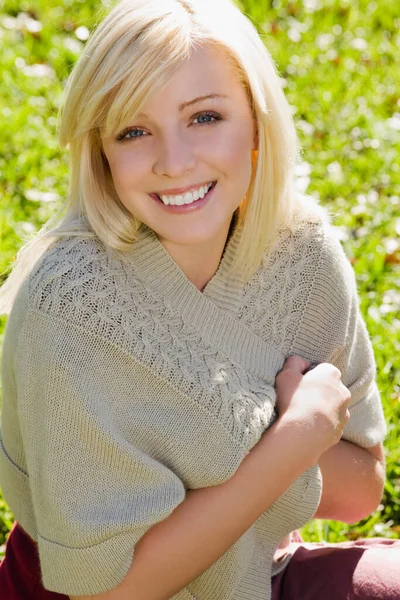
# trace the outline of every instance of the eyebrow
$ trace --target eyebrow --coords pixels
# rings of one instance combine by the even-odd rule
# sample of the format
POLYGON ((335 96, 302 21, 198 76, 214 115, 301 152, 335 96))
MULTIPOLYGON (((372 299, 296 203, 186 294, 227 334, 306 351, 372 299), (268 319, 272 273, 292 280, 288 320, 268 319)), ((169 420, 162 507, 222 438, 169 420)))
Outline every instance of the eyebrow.
MULTIPOLYGON (((210 95, 200 96, 195 98, 189 101, 184 102, 179 105, 179 112, 181 112, 187 107, 199 102, 207 99, 222 98, 228 98, 228 96, 224 94, 208 94, 210 95)), ((148 116, 143 113, 141 113, 136 116, 139 118, 148 118, 146 117, 148 116)))

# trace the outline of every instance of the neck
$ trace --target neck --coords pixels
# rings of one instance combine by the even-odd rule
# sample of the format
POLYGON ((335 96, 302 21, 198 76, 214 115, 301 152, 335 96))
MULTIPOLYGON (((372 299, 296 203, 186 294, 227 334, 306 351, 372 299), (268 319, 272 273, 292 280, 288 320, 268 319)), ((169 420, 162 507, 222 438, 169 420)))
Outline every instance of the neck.
POLYGON ((230 222, 226 227, 219 236, 213 243, 207 242, 201 244, 182 246, 172 243, 168 240, 160 239, 160 241, 171 257, 191 282, 192 282, 201 292, 216 272, 222 257, 227 240, 229 236, 230 222))

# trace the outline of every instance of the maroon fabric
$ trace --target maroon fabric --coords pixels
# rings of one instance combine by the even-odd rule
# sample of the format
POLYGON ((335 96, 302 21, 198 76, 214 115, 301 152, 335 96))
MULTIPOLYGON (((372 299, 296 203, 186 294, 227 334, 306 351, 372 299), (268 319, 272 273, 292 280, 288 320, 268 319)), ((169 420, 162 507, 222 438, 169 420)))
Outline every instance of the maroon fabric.
POLYGON ((272 600, 400 600, 400 540, 392 540, 380 538, 372 538, 358 541, 331 544, 323 543, 293 543, 291 549, 294 553, 287 567, 272 579, 272 600))
MULTIPOLYGON (((380 538, 333 544, 322 543, 318 544, 304 543, 297 534, 290 550, 295 552, 285 570, 272 579, 272 600, 400 600, 400 540, 388 540, 380 538)), ((40 567, 36 544, 15 521, 6 544, 6 556, 0 564, 0 599, 5 600, 68 600, 68 596, 45 590, 41 581, 40 567)))
POLYGON ((6 543, 6 553, 5 557, 0 564, 0 596, 1 600, 69 600, 68 596, 45 590, 42 584, 39 559, 35 542, 27 535, 19 525, 15 522, 6 543))

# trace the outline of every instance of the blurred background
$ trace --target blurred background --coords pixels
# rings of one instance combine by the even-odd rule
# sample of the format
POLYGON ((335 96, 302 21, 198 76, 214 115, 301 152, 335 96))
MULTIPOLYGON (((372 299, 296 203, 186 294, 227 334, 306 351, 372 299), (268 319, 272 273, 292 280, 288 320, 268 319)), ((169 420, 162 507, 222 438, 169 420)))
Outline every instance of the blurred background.
MULTIPOLYGON (((373 343, 378 369, 378 381, 388 425, 388 434, 385 444, 387 456, 387 480, 382 504, 372 516, 353 526, 333 521, 313 521, 302 531, 305 539, 335 541, 377 536, 400 537, 400 169, 400 3, 396 0, 281 0, 240 0, 239 5, 257 28, 274 59, 295 120, 302 148, 302 159, 297 168, 297 185, 300 190, 315 197, 333 213, 337 234, 356 272, 362 311, 373 343)), ((18 250, 65 201, 68 183, 68 155, 57 146, 57 115, 65 82, 95 24, 105 15, 113 2, 106 0, 27 0, 23 2, 0 0, 0 281, 4 280, 18 250)), ((0 494, 0 559, 4 549, 4 543, 13 522, 13 516, 0 494)), ((0 345, 6 320, 0 318, 0 345)))

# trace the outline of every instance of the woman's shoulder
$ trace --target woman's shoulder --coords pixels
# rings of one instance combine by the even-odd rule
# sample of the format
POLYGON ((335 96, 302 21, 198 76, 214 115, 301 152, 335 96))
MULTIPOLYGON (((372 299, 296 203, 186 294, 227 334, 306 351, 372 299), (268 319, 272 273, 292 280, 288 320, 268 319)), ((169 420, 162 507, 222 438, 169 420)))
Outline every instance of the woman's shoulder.
MULTIPOLYGON (((315 270, 323 261, 332 262, 341 261, 343 257, 343 250, 339 238, 339 229, 333 225, 331 215, 327 209, 319 204, 311 196, 300 196, 297 200, 290 222, 286 222, 278 228, 278 232, 273 250, 266 253, 263 266, 268 274, 275 268, 287 270, 293 269, 297 271, 307 266, 310 270, 310 276, 315 277, 315 270)), ((304 278, 308 271, 303 272, 304 278)))
POLYGON ((328 313, 337 320, 345 317, 353 305, 358 302, 357 285, 356 276, 350 261, 341 242, 341 230, 333 224, 331 215, 328 210, 313 202, 309 197, 305 196, 290 227, 281 229, 275 251, 276 260, 271 256, 271 272, 275 268, 283 273, 282 278, 287 283, 286 287, 293 291, 297 303, 302 295, 299 291, 304 290, 303 313, 320 314, 323 319, 328 313))
POLYGON ((50 246, 39 258, 31 270, 25 283, 28 289, 30 304, 36 308, 40 305, 39 297, 43 301, 64 290, 87 286, 89 281, 102 276, 106 268, 106 258, 107 254, 104 246, 97 238, 76 236, 61 237, 50 245, 50 246))
POLYGON ((16 311, 20 305, 24 304, 25 310, 34 310, 72 321, 79 312, 85 312, 88 316, 92 312, 98 311, 101 303, 110 302, 116 297, 119 283, 122 281, 120 273, 123 268, 116 252, 106 247, 97 237, 81 236, 77 235, 62 237, 51 243, 35 263, 22 283, 14 301, 11 313, 16 311))

